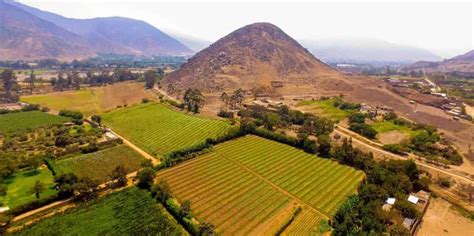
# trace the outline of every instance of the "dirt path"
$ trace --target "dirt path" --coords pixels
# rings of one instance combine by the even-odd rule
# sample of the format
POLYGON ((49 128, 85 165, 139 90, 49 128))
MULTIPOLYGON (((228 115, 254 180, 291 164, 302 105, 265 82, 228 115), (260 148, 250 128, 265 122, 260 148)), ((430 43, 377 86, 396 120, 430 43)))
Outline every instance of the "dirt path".
POLYGON ((141 155, 145 158, 151 160, 151 162, 154 164, 152 165, 156 165, 160 164, 160 161, 156 158, 152 156, 138 147, 128 140, 121 136, 115 132, 111 130, 108 132, 110 132, 118 137, 123 140, 124 144, 125 144, 130 147, 141 155))
MULTIPOLYGON (((340 126, 336 126, 334 132, 342 136, 347 137, 351 137, 352 141, 369 149, 375 152, 383 153, 384 155, 395 159, 405 160, 408 158, 381 149, 382 145, 372 141, 361 138, 357 135, 354 135, 353 132, 346 129, 340 126)), ((451 176, 451 177, 474 183, 474 181, 469 177, 458 174, 436 167, 426 164, 415 159, 416 156, 411 155, 413 160, 417 163, 416 164, 425 168, 432 170, 451 176)))
POLYGON ((466 218, 454 209, 450 203, 441 198, 432 198, 423 219, 419 229, 416 235, 419 236, 444 235, 472 235, 474 232, 474 222, 466 218))

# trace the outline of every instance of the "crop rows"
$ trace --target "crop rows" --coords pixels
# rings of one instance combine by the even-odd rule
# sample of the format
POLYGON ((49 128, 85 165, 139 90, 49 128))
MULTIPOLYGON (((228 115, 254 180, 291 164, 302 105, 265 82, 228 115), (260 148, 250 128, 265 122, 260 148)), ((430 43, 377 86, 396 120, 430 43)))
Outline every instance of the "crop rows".
POLYGON ((331 160, 318 158, 286 145, 267 140, 254 136, 247 136, 237 140, 220 145, 215 148, 216 152, 232 160, 236 160, 265 178, 294 195, 309 205, 314 207, 320 210, 327 215, 332 215, 336 211, 338 206, 349 194, 353 193, 364 176, 362 172, 346 166, 341 165, 331 160))
POLYGON ((198 218, 215 224, 219 232, 225 234, 255 234, 258 227, 267 223, 274 216, 280 214, 294 197, 304 206, 302 211, 288 229, 288 234, 309 234, 318 228, 318 222, 331 216, 348 195, 354 192, 363 177, 363 173, 330 160, 318 158, 286 145, 253 136, 246 136, 235 140, 216 145, 211 152, 162 172, 158 173, 158 178, 164 178, 170 185, 173 193, 179 201, 190 200, 193 212, 198 218), (320 211, 315 211, 312 207, 320 211))
POLYGON ((104 123, 112 128, 126 138, 131 140, 135 144, 153 155, 163 155, 171 151, 194 145, 204 141, 205 139, 216 137, 223 134, 230 126, 228 123, 218 120, 207 119, 193 116, 174 111, 159 104, 152 103, 123 109, 108 113, 103 116, 104 123))
POLYGON ((69 119, 64 117, 54 115, 42 112, 36 111, 26 112, 9 113, 0 115, 0 133, 6 133, 38 128, 38 127, 48 125, 56 124, 60 124, 69 121, 69 119))
POLYGON ((59 174, 71 172, 80 177, 87 177, 98 181, 101 183, 110 180, 113 171, 118 165, 123 165, 128 174, 141 168, 141 164, 144 158, 136 152, 127 146, 123 145, 120 145, 92 153, 66 159, 57 162, 57 167, 56 172, 59 174))

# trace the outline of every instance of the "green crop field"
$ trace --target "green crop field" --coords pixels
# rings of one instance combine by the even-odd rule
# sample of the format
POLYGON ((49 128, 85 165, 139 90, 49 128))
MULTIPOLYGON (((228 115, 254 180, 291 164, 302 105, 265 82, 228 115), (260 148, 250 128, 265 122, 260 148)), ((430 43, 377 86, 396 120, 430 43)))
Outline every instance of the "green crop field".
POLYGON ((163 155, 171 151, 197 144, 204 141, 208 138, 216 137, 224 133, 231 125, 223 121, 203 118, 190 115, 174 111, 160 104, 152 103, 139 105, 110 112, 103 115, 103 123, 111 128, 125 138, 129 140, 147 152, 155 156, 159 155, 163 155))
POLYGON ((71 119, 63 117, 50 114, 38 111, 33 111, 29 112, 19 112, 3 114, 0 115, 0 133, 6 133, 31 129, 37 128, 41 126, 55 124, 60 124, 68 121, 71 119))
POLYGON ((343 110, 338 108, 333 105, 334 103, 334 99, 329 99, 325 100, 310 100, 302 101, 297 104, 297 106, 301 107, 305 110, 309 112, 312 112, 320 116, 329 118, 335 120, 340 121, 346 118, 350 115, 351 111, 352 110, 343 110))
POLYGON ((114 193, 90 203, 76 207, 65 212, 46 219, 27 227, 13 235, 119 235, 188 235, 164 209, 156 200, 151 197, 148 191, 133 187, 114 193))
POLYGON ((144 158, 136 152, 127 146, 121 145, 101 150, 97 152, 69 158, 57 162, 55 169, 58 175, 64 173, 73 173, 79 177, 88 177, 96 180, 101 183, 109 180, 112 173, 115 168, 120 165, 124 166, 128 173, 135 171, 141 168, 141 164, 144 158))
POLYGON ((303 226, 290 226, 288 230, 302 234, 308 234, 317 230, 320 220, 326 220, 332 216, 348 195, 355 192, 364 175, 362 172, 327 159, 319 158, 292 147, 279 143, 254 136, 246 136, 238 139, 214 146, 213 151, 172 168, 158 173, 158 179, 163 178, 169 183, 174 194, 179 201, 190 200, 195 214, 198 218, 214 223, 221 234, 245 234, 254 233, 261 229, 262 225, 272 225, 272 220, 276 216, 285 212, 290 204, 296 202, 303 207, 303 211, 293 222, 303 226))
POLYGON ((11 209, 16 207, 36 200, 35 196, 30 190, 34 185, 36 181, 40 181, 45 185, 45 190, 40 194, 40 198, 42 199, 55 194, 57 192, 53 188, 54 182, 52 173, 46 168, 42 168, 37 171, 33 170, 25 171, 17 173, 9 177, 2 181, 2 183, 7 185, 7 193, 5 197, 0 197, 0 202, 3 202, 4 206, 10 207, 11 209))

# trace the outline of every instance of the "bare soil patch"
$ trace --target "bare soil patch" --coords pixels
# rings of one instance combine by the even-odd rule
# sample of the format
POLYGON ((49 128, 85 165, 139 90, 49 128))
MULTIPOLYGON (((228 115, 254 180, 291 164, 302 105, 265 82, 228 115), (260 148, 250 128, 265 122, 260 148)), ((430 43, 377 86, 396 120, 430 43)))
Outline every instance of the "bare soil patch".
POLYGON ((395 131, 391 131, 379 134, 379 141, 383 144, 397 144, 401 142, 408 137, 407 136, 405 133, 399 131, 393 130, 395 131))
POLYGON ((440 198, 433 198, 430 203, 424 217, 417 234, 419 236, 446 235, 471 235, 474 231, 474 222, 466 218, 454 209, 450 203, 440 198))

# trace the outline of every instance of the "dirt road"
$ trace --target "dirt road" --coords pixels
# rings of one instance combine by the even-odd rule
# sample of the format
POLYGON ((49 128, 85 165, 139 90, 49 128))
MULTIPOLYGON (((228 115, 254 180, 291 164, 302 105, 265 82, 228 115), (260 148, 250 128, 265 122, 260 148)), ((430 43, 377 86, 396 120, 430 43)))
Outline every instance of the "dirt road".
MULTIPOLYGON (((335 132, 341 136, 346 137, 351 137, 352 141, 369 149, 375 152, 383 153, 384 155, 394 159, 405 160, 408 158, 403 156, 402 156, 386 151, 381 148, 381 144, 365 139, 353 134, 353 132, 345 128, 340 126, 336 126, 335 132)), ((462 179, 463 181, 467 181, 474 184, 474 180, 469 177, 454 173, 444 169, 437 167, 429 165, 420 161, 416 160, 412 154, 412 158, 407 157, 415 161, 416 164, 422 167, 442 173, 450 176, 457 179, 462 179)))

